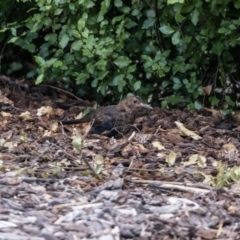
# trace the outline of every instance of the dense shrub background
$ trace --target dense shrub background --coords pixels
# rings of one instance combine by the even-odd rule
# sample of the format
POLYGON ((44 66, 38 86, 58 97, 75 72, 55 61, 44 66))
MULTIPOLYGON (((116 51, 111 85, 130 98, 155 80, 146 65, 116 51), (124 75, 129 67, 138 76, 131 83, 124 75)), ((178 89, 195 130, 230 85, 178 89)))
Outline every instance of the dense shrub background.
POLYGON ((32 79, 38 84, 43 81, 60 82, 80 96, 97 99, 101 96, 109 96, 113 101, 126 94, 131 93, 137 94, 146 99, 150 95, 154 96, 152 100, 159 103, 159 96, 162 106, 167 106, 181 103, 191 108, 200 109, 203 104, 216 105, 227 103, 227 107, 234 106, 238 98, 240 65, 240 33, 239 29, 240 21, 240 0, 198 0, 194 1, 180 0, 116 0, 112 1, 82 0, 75 1, 67 0, 20 0, 9 3, 0 3, 0 19, 2 23, 0 32, 1 52, 1 73, 16 77, 24 77, 32 79))

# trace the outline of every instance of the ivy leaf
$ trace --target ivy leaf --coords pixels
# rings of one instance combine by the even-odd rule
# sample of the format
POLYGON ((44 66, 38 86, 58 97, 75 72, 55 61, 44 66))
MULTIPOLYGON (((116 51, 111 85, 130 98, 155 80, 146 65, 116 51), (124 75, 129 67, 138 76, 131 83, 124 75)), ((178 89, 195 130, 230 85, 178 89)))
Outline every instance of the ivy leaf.
POLYGON ((134 87, 133 85, 135 91, 136 91, 141 88, 141 81, 138 81, 134 83, 134 87))
POLYGON ((174 33, 172 37, 172 44, 175 45, 179 43, 180 39, 180 32, 178 31, 174 33))
POLYGON ((80 40, 76 40, 78 41, 73 42, 71 46, 72 49, 76 51, 78 51, 82 48, 83 44, 84 43, 80 40))
POLYGON ((61 36, 59 44, 62 49, 64 49, 67 45, 69 41, 69 38, 67 34, 65 33, 63 34, 61 35, 63 36, 61 36))
POLYGON ((164 34, 170 34, 174 32, 174 30, 169 26, 162 26, 161 28, 160 26, 160 31, 164 34))
POLYGON ((193 12, 191 12, 190 16, 191 20, 194 25, 195 26, 196 26, 199 20, 199 12, 197 8, 195 8, 193 12))
POLYGON ((198 110, 202 109, 202 105, 199 101, 195 101, 194 104, 195 109, 198 110))
POLYGON ((220 100, 214 96, 213 96, 209 98, 211 105, 215 106, 218 105, 218 104, 220 100))
POLYGON ((113 83, 111 83, 108 85, 114 86, 118 86, 120 81, 122 81, 124 76, 125 75, 122 74, 115 76, 112 82, 113 83))
POLYGON ((220 56, 224 48, 223 44, 222 43, 218 41, 219 42, 214 43, 212 48, 212 52, 219 56, 220 56))
POLYGON ((114 0, 114 6, 117 7, 122 7, 123 3, 122 0, 114 0))
POLYGON ((170 84, 170 82, 165 80, 162 82, 162 87, 165 88, 170 84))
POLYGON ((116 59, 115 59, 114 63, 120 68, 122 68, 127 66, 132 62, 128 57, 122 56, 120 56, 116 59))
POLYGON ((145 20, 143 24, 142 29, 148 29, 148 28, 153 26, 155 21, 155 19, 154 18, 150 18, 146 20, 145 20))
POLYGON ((232 100, 228 95, 225 95, 225 99, 227 103, 231 106, 235 106, 235 102, 233 101, 232 100))

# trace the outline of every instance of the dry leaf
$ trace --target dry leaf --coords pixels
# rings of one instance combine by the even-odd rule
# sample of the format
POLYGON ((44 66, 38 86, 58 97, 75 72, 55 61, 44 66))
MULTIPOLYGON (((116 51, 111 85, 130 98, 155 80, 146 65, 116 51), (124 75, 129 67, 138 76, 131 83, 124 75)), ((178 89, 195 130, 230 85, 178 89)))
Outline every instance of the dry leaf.
POLYGON ((202 137, 201 137, 192 131, 191 131, 185 127, 184 126, 183 124, 177 121, 175 121, 175 123, 180 130, 186 135, 191 137, 192 139, 197 140, 202 139, 202 137))
POLYGON ((30 113, 31 112, 26 111, 26 112, 20 114, 19 117, 21 119, 24 121, 32 120, 33 118, 30 113))
POLYGON ((45 115, 50 116, 53 112, 53 108, 50 106, 45 106, 47 107, 42 107, 37 110, 37 116, 41 116, 45 115))
POLYGON ((225 144, 222 146, 225 151, 229 153, 237 153, 238 151, 236 147, 236 146, 231 143, 226 143, 228 144, 225 144))
POLYGON ((15 105, 12 103, 14 102, 10 100, 2 94, 2 92, 0 89, 0 103, 12 105, 11 106, 15 105))
POLYGON ((173 166, 174 165, 176 160, 176 156, 177 156, 175 152, 171 152, 166 158, 166 162, 167 162, 169 166, 173 166))
POLYGON ((56 132, 56 131, 58 127, 58 122, 56 121, 52 123, 49 125, 50 130, 54 132, 56 132))
POLYGON ((141 144, 137 144, 133 146, 135 150, 141 153, 148 153, 150 150, 146 148, 141 144))
POLYGON ((158 141, 153 141, 152 144, 154 148, 156 148, 160 151, 166 148, 158 141))
POLYGON ((209 96, 211 94, 212 90, 212 85, 207 85, 209 86, 203 87, 203 90, 204 94, 209 96))
POLYGON ((182 162, 183 165, 187 166, 197 164, 199 165, 197 166, 204 167, 202 168, 206 167, 206 158, 203 156, 198 154, 194 154, 189 157, 189 161, 187 162, 182 162))
POLYGON ((77 134, 79 135, 73 137, 72 140, 72 144, 76 150, 80 151, 82 149, 84 141, 84 138, 81 134, 77 134))
POLYGON ((2 111, 1 114, 5 119, 10 119, 12 116, 10 113, 2 111))

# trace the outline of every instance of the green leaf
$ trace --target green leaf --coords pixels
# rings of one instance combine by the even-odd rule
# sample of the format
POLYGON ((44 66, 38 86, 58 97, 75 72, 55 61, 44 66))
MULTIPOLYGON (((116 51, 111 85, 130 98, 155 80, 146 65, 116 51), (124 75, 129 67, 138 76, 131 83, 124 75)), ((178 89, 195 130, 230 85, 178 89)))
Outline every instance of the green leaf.
POLYGON ((163 88, 165 88, 171 83, 168 81, 164 80, 161 85, 162 85, 163 88))
POLYGON ((120 74, 116 76, 112 79, 114 80, 108 85, 113 86, 118 86, 121 80, 123 80, 124 76, 123 74, 120 74))
POLYGON ((222 43, 218 41, 219 42, 214 43, 212 48, 212 52, 219 56, 220 56, 224 48, 223 44, 222 43))
POLYGON ((118 58, 114 60, 114 63, 120 68, 122 68, 128 66, 132 61, 127 57, 123 56, 119 56, 118 58))
POLYGON ((172 95, 165 98, 165 100, 169 103, 173 105, 177 104, 181 102, 188 102, 187 98, 182 96, 174 95, 172 95))
POLYGON ((8 42, 8 43, 12 43, 16 42, 16 40, 20 37, 12 37, 8 42))
POLYGON ((176 21, 180 23, 182 23, 185 18, 185 17, 180 14, 181 13, 176 13, 175 16, 176 21))
POLYGON ((53 67, 58 68, 56 67, 61 67, 63 64, 63 62, 59 60, 58 60, 54 62, 53 67))
POLYGON ((173 77, 173 82, 179 84, 181 83, 179 79, 175 77, 173 77))
POLYGON ((40 74, 37 78, 35 82, 36 85, 40 84, 43 80, 44 75, 42 74, 40 74))
POLYGON ((168 0, 167 3, 168 4, 182 3, 184 3, 184 0, 168 0))
POLYGON ((174 28, 173 30, 170 26, 162 26, 161 28, 160 26, 160 31, 164 34, 170 34, 174 32, 174 28))
POLYGON ((218 33, 225 33, 229 31, 227 28, 221 27, 223 28, 219 28, 218 31, 218 33))
POLYGON ((135 71, 136 69, 136 64, 128 66, 127 73, 131 73, 135 71))
POLYGON ((59 44, 62 49, 64 49, 67 45, 69 41, 69 38, 67 34, 65 33, 60 36, 60 40, 59 44))
POLYGON ((142 29, 147 29, 153 26, 155 21, 155 19, 153 18, 148 18, 150 19, 146 19, 143 24, 142 29))
POLYGON ((44 59, 42 57, 38 56, 34 56, 34 58, 37 64, 41 67, 45 65, 46 63, 44 59))
POLYGON ((227 103, 231 106, 235 106, 235 102, 233 102, 231 98, 227 95, 225 95, 225 99, 227 103))
POLYGON ((74 51, 79 51, 82 47, 83 46, 83 42, 80 40, 76 40, 78 41, 73 42, 71 46, 71 49, 76 50, 74 51))
POLYGON ((17 71, 21 69, 23 68, 21 67, 23 67, 21 63, 17 62, 13 62, 10 64, 11 72, 11 73, 15 71, 17 71))
POLYGON ((198 110, 202 109, 202 105, 199 101, 195 101, 194 104, 195 109, 198 110))
POLYGON ((180 32, 178 31, 174 33, 172 37, 172 44, 175 45, 179 43, 180 39, 180 32))
POLYGON ((122 0, 114 0, 114 6, 117 7, 122 7, 123 5, 123 4, 122 0))
POLYGON ((141 88, 141 81, 138 81, 134 83, 134 90, 136 91, 141 88))
POLYGON ((199 12, 197 8, 195 8, 193 12, 191 12, 190 16, 191 20, 194 25, 195 26, 196 26, 199 20, 199 12))
POLYGON ((212 106, 217 106, 220 100, 214 96, 210 97, 209 99, 212 106))
POLYGON ((54 15, 60 15, 62 13, 63 9, 59 8, 57 8, 54 13, 54 15))

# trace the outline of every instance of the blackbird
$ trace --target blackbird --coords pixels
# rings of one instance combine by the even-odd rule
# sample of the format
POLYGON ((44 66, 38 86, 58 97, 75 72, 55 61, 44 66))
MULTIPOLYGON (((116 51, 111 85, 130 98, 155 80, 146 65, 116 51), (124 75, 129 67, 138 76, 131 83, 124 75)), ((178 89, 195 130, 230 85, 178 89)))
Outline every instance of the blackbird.
POLYGON ((82 118, 73 120, 66 121, 62 121, 63 124, 70 124, 87 123, 93 121, 93 125, 90 131, 91 134, 104 134, 110 137, 115 135, 119 133, 126 134, 130 129, 135 119, 135 117, 139 115, 143 110, 148 109, 152 109, 151 105, 144 104, 140 98, 135 96, 125 98, 116 105, 112 105, 104 107, 101 107, 91 111, 82 118))

